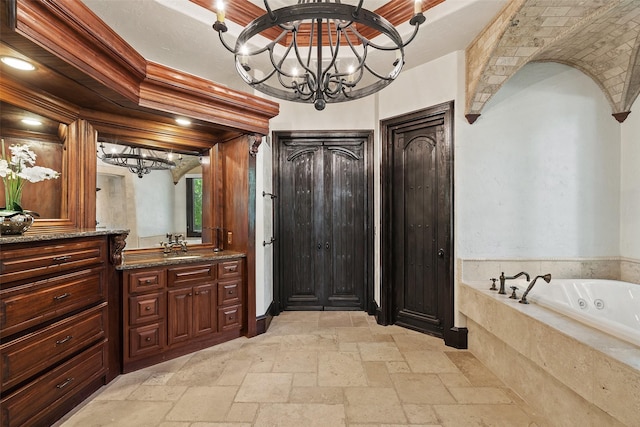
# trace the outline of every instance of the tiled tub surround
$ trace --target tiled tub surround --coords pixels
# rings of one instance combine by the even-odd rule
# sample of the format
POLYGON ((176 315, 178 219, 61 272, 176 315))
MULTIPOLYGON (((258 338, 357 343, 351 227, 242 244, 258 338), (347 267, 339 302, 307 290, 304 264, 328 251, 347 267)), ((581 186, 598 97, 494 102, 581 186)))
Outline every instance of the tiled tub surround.
POLYGON ((504 382, 535 408, 559 425, 602 426, 636 426, 640 417, 640 348, 535 304, 525 305, 489 289, 491 283, 487 280, 480 282, 468 282, 459 284, 459 311, 466 316, 469 333, 469 350, 504 382))
POLYGON ((640 284, 640 260, 627 258, 621 258, 620 263, 620 280, 633 283, 640 284))
POLYGON ((528 272, 533 277, 539 274, 551 273, 554 279, 590 278, 620 280, 635 283, 640 283, 640 260, 622 259, 618 256, 608 258, 594 258, 558 259, 551 258, 529 259, 467 259, 461 260, 459 265, 462 269, 462 281, 483 281, 492 278, 498 278, 502 271, 507 277, 522 271, 528 272), (624 265, 628 277, 621 277, 621 270, 624 265), (635 264, 635 270, 631 266, 635 264))

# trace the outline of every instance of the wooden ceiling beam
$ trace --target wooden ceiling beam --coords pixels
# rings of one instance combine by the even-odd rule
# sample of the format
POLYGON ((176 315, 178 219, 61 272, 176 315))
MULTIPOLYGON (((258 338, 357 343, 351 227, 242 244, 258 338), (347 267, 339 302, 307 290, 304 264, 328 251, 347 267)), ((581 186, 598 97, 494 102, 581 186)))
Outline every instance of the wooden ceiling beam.
MULTIPOLYGON (((245 27, 253 20, 265 14, 265 10, 255 5, 247 0, 234 0, 225 2, 225 18, 239 25, 245 27)), ((388 20, 392 25, 397 26, 410 20, 413 15, 414 9, 414 3, 406 0, 391 0, 383 6, 373 11, 388 20)), ((200 6, 214 13, 217 11, 216 0, 190 0, 191 2, 200 6)), ((377 30, 359 25, 357 27, 359 32, 368 39, 372 39, 380 34, 377 30)), ((423 0, 421 8, 423 12, 428 10, 445 1, 446 0, 423 0)), ((271 28, 260 34, 271 40, 275 40, 282 31, 276 28, 271 28)), ((308 41, 309 33, 308 29, 301 33, 308 41)), ((289 39, 281 40, 281 44, 285 44, 289 39)), ((326 38, 323 38, 323 44, 328 45, 326 38)))

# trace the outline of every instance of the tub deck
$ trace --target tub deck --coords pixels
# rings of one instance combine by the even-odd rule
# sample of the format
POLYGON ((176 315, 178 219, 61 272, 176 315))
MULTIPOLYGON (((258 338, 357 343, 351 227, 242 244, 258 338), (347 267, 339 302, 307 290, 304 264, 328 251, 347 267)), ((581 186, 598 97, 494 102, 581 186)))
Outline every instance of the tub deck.
POLYGON ((460 311, 466 318, 469 331, 469 350, 529 403, 550 419, 558 420, 558 425, 583 425, 587 426, 612 425, 634 425, 640 417, 640 347, 590 327, 568 317, 535 304, 520 304, 516 301, 489 289, 490 281, 460 283, 458 295, 460 311))

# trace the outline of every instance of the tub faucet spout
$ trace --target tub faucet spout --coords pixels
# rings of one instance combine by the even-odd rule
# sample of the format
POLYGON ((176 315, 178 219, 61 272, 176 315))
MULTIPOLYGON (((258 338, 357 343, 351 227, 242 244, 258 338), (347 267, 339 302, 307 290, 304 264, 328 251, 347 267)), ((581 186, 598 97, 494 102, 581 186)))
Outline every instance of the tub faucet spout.
POLYGON ((513 276, 509 277, 505 277, 504 272, 502 272, 499 278, 500 282, 500 288, 498 293, 501 294, 506 294, 505 287, 505 281, 508 280, 515 279, 523 275, 525 276, 527 281, 531 280, 529 274, 523 271, 513 276))
POLYGON ((529 304, 529 303, 526 298, 527 294, 530 292, 538 278, 542 278, 545 282, 549 283, 550 282, 552 277, 551 274, 547 274, 543 275, 540 275, 534 278, 532 282, 529 285, 519 301, 519 303, 525 304, 529 304))

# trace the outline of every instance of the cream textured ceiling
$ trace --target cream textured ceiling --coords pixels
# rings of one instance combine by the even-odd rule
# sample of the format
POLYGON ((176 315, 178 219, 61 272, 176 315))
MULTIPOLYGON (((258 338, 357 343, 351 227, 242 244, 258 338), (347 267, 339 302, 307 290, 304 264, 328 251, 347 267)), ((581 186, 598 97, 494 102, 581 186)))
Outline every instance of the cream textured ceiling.
POLYGON ((467 49, 467 100, 466 111, 467 119, 472 123, 478 118, 487 102, 522 66, 533 61, 554 61, 577 68, 589 76, 600 86, 611 105, 614 117, 621 122, 625 119, 640 91, 640 0, 513 0, 503 10, 483 31, 467 49))

